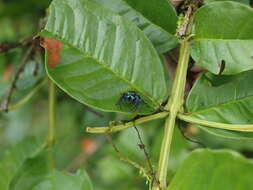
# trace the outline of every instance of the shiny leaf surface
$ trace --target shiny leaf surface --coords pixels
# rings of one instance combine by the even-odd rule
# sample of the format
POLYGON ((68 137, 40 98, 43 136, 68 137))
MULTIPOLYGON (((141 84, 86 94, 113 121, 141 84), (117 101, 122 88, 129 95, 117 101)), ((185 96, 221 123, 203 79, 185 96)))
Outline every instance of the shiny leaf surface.
POLYGON ((134 91, 142 98, 143 102, 136 111, 136 113, 147 114, 152 112, 158 108, 163 101, 167 98, 168 94, 166 79, 163 66, 159 57, 151 43, 136 25, 121 17, 99 6, 95 3, 88 1, 77 0, 73 1, 67 0, 62 1, 54 0, 50 7, 50 15, 45 30, 41 35, 54 36, 65 42, 65 48, 62 52, 62 62, 53 68, 47 67, 48 73, 53 80, 66 92, 71 96, 83 103, 106 111, 133 112, 134 104, 127 105, 122 108, 116 105, 123 92, 134 91), (66 43, 72 48, 66 48, 66 43))
POLYGON ((216 74, 220 73, 222 66, 222 62, 224 62, 224 69, 222 74, 234 74, 249 70, 253 68, 253 55, 252 51, 253 45, 253 9, 240 3, 230 2, 226 2, 221 2, 211 3, 199 9, 194 16, 194 24, 192 33, 195 35, 191 47, 191 55, 198 65, 202 66, 216 74))

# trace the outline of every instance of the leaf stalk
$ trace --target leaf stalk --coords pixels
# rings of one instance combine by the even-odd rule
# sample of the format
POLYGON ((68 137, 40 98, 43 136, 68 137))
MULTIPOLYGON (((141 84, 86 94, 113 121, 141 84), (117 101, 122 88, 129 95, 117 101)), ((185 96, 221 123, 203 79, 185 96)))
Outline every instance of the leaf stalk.
POLYGON ((209 127, 223 129, 236 131, 249 132, 253 132, 253 124, 228 124, 215 122, 203 120, 186 115, 182 114, 178 114, 177 117, 182 120, 187 122, 192 123, 209 127))
POLYGON ((110 126, 102 127, 87 127, 86 130, 87 132, 92 133, 112 133, 116 132, 129 128, 134 127, 132 126, 147 122, 152 120, 164 118, 170 113, 168 112, 161 112, 156 114, 143 117, 140 118, 133 121, 128 122, 124 123, 120 123, 119 125, 110 126))

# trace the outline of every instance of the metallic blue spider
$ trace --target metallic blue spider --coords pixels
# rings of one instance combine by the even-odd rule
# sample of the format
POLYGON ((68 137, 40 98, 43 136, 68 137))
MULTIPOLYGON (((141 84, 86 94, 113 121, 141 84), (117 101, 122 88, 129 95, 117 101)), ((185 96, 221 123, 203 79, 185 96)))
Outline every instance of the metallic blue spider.
POLYGON ((122 94, 122 95, 117 102, 116 105, 119 105, 120 109, 122 109, 122 103, 126 103, 127 104, 132 105, 132 111, 136 111, 140 105, 140 104, 144 102, 143 101, 139 95, 134 91, 129 91, 122 94))

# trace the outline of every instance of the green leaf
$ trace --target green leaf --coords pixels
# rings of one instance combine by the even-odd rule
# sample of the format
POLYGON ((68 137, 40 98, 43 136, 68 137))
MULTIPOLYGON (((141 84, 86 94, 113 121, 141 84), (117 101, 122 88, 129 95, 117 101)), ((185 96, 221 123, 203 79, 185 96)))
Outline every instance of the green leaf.
POLYGON ((245 4, 248 5, 250 4, 250 1, 248 0, 204 0, 205 5, 206 4, 214 2, 223 1, 232 1, 245 4))
POLYGON ((159 53, 164 53, 177 46, 178 41, 174 35, 175 33, 177 20, 177 16, 175 11, 168 1, 149 1, 151 2, 143 1, 133 1, 135 2, 120 0, 92 0, 98 3, 102 6, 109 9, 125 18, 134 23, 143 31, 153 44, 159 53), (152 10, 148 9, 152 8, 152 10))
POLYGON ((155 24, 162 27, 163 28, 170 33, 174 34, 176 32, 177 22, 177 17, 176 12, 172 5, 171 5, 169 1, 165 0, 158 0, 160 1, 154 0, 139 1, 133 0, 123 0, 125 1, 132 7, 135 9, 155 24))
POLYGON ((3 190, 9 190, 9 186, 11 181, 15 175, 16 173, 21 167, 25 161, 27 159, 34 156, 39 153, 42 149, 43 148, 42 143, 40 140, 33 138, 28 138, 26 139, 15 146, 11 148, 6 151, 3 158, 0 163, 0 176, 1 174, 0 183, 0 189, 3 190))
MULTIPOLYGON (((93 190, 93 188, 90 180, 87 174, 84 170, 79 170, 74 174, 72 174, 61 172, 55 170, 51 172, 51 173, 49 176, 48 183, 50 180, 52 185, 51 188, 53 190, 93 190)), ((44 190, 43 188, 40 190, 44 190)))
MULTIPOLYGON (((231 124, 249 124, 253 123, 252 115, 253 113, 252 109, 253 103, 253 85, 248 81, 251 81, 253 76, 253 70, 236 75, 230 76, 224 76, 214 75, 210 73, 203 74, 196 82, 190 92, 187 99, 186 104, 187 113, 192 116, 200 119, 217 122, 231 124)), ((208 129, 215 133, 224 133, 223 130, 213 129, 208 129)), ((235 134, 237 137, 239 133, 240 135, 245 133, 231 132, 225 132, 227 134, 235 134)), ((248 133, 251 138, 253 135, 252 133, 248 133)))
POLYGON ((168 190, 190 190, 188 189, 201 190, 208 189, 213 190, 220 189, 225 190, 238 189, 242 190, 251 189, 253 185, 253 181, 251 180, 253 173, 253 164, 252 160, 248 160, 239 154, 235 152, 227 150, 221 150, 217 151, 200 149, 191 153, 191 154, 184 162, 180 167, 168 188, 168 190))
MULTIPOLYGON (((27 159, 19 170, 16 174, 10 185, 10 190, 27 190, 27 189, 31 190, 36 189, 36 186, 46 179, 46 175, 49 173, 50 169, 49 159, 49 155, 44 152, 33 158, 27 159)), ((43 189, 47 189, 49 190, 48 185, 43 187, 45 188, 43 189)))
POLYGON ((143 33, 136 25, 121 17, 114 14, 106 9, 102 8, 96 4, 89 1, 79 0, 54 0, 50 7, 50 13, 44 33, 42 35, 52 36, 53 35, 60 39, 66 44, 70 45, 72 48, 65 48, 62 52, 62 62, 55 67, 47 67, 49 76, 66 92, 71 96, 83 103, 105 111, 132 112, 133 105, 126 105, 122 110, 119 106, 115 105, 120 98, 123 92, 136 91, 144 101, 135 113, 146 114, 155 111, 168 96, 168 92, 164 70, 162 63, 156 51, 150 42, 143 33))
POLYGON ((253 78, 253 70, 239 74, 235 76, 222 76, 214 75, 210 73, 203 74, 196 82, 191 91, 187 99, 186 105, 187 111, 190 115, 194 117, 211 121, 232 124, 248 124, 253 123, 252 113, 253 114, 252 108, 253 104, 253 84, 248 82, 253 78), (215 82, 219 80, 219 83, 215 82))
POLYGON ((231 131, 226 130, 222 130, 224 133, 224 134, 219 131, 218 136, 217 133, 210 133, 209 129, 207 132, 205 129, 206 127, 202 127, 200 131, 199 129, 198 135, 196 138, 196 139, 204 144, 205 144, 206 147, 214 149, 219 149, 223 148, 235 150, 244 152, 245 150, 250 151, 252 151, 253 149, 253 142, 252 133, 251 135, 250 133, 251 137, 248 137, 244 134, 248 134, 249 136, 249 133, 242 133, 236 134, 238 133, 233 133, 233 137, 230 132, 231 131), (227 132, 230 134, 226 134, 225 132, 227 132))
POLYGON ((43 153, 34 158, 27 160, 17 174, 11 184, 10 190, 46 190, 44 189, 51 190, 91 190, 93 189, 89 178, 83 170, 79 170, 75 175, 61 172, 60 171, 52 170, 50 166, 50 162, 48 152, 43 152, 43 153))
POLYGON ((222 74, 235 74, 240 72, 249 70, 253 68, 253 55, 252 51, 253 47, 253 37, 252 33, 253 29, 253 9, 240 3, 230 2, 216 2, 204 6, 197 11, 194 16, 194 24, 192 33, 195 35, 191 45, 191 55, 198 65, 205 67, 208 70, 216 74, 220 73, 222 66, 223 61, 225 67, 222 74))

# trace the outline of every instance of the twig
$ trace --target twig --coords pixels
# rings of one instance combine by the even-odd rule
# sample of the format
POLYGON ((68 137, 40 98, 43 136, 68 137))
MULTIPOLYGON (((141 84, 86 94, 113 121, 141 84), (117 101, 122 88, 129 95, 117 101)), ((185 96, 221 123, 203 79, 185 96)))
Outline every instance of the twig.
POLYGON ((22 45, 22 43, 18 42, 2 42, 4 43, 0 43, 0 54, 2 52, 6 52, 10 50, 11 49, 13 49, 17 47, 22 45))
MULTIPOLYGON (((16 103, 12 105, 10 105, 8 106, 8 110, 14 110, 18 108, 29 101, 33 96, 36 92, 42 88, 47 81, 48 80, 44 80, 35 87, 23 98, 16 103)), ((0 107, 0 112, 3 112, 4 110, 3 111, 0 107)))
POLYGON ((104 117, 104 115, 87 106, 85 104, 85 109, 90 112, 94 114, 96 116, 102 118, 104 117))
POLYGON ((10 50, 11 49, 18 48, 16 47, 23 46, 28 46, 32 44, 32 43, 36 40, 32 37, 29 38, 22 41, 14 42, 4 42, 0 43, 0 53, 2 52, 6 52, 10 50))
POLYGON ((23 70, 23 69, 27 63, 30 56, 34 47, 32 44, 27 50, 21 62, 21 63, 18 68, 13 80, 9 89, 8 90, 7 95, 4 101, 1 106, 1 110, 5 110, 3 111, 8 112, 8 108, 11 98, 13 92, 16 86, 17 80, 18 82, 19 77, 23 70))
POLYGON ((109 142, 110 142, 113 147, 115 151, 115 152, 120 153, 117 147, 113 142, 111 135, 112 134, 106 133, 106 137, 109 142))
POLYGON ((139 131, 135 125, 134 124, 134 128, 137 133, 138 137, 138 138, 140 142, 138 145, 141 150, 143 150, 145 156, 148 163, 149 169, 150 169, 150 173, 152 177, 151 186, 155 180, 155 183, 159 186, 160 183, 159 182, 156 177, 156 174, 153 168, 150 157, 147 151, 143 142, 140 134, 139 131))

